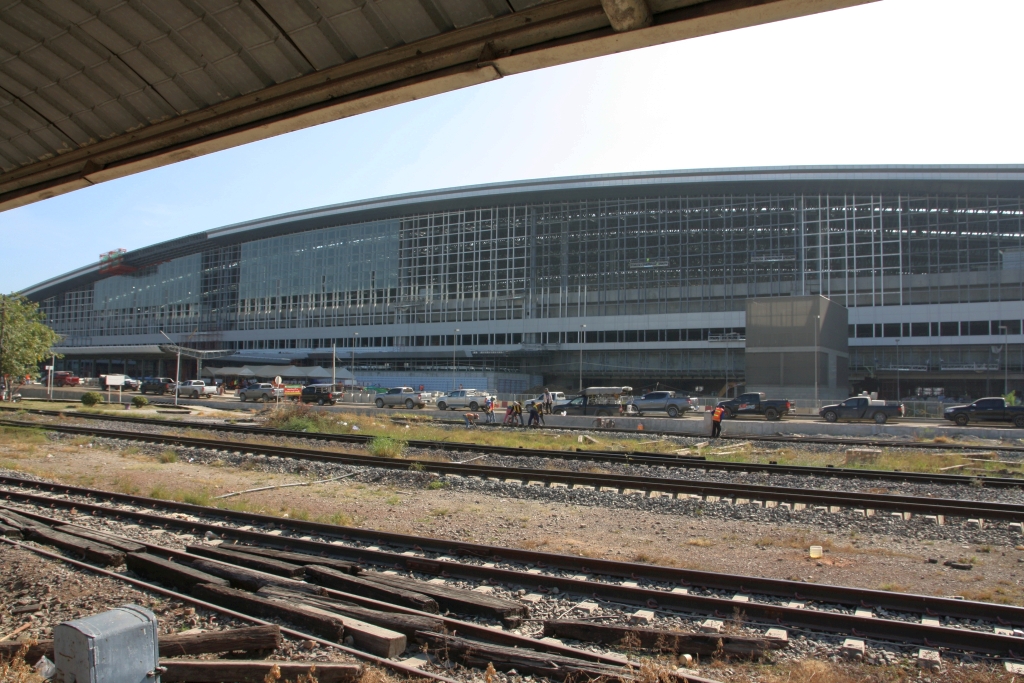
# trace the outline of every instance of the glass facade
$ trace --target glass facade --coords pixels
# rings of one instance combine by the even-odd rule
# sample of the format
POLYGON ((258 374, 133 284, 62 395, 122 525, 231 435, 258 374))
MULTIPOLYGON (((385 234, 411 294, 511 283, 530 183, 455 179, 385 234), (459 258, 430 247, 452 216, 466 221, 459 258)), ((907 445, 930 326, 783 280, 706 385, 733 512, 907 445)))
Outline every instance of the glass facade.
POLYGON ((433 347, 439 360, 454 346, 472 350, 464 364, 483 363, 489 352, 503 364, 542 374, 567 371, 584 345, 589 372, 604 377, 656 376, 707 377, 743 374, 742 342, 731 353, 716 338, 741 334, 747 298, 821 294, 850 309, 851 371, 881 367, 893 353, 891 340, 902 338, 904 356, 932 366, 985 361, 993 337, 1020 336, 1024 297, 1024 204, 1019 196, 927 193, 672 193, 644 198, 610 188, 601 198, 507 202, 465 200, 466 208, 396 211, 393 218, 351 222, 256 239, 240 230, 237 243, 200 251, 126 273, 106 276, 41 301, 50 323, 73 346, 152 343, 160 331, 182 334, 196 331, 207 348, 316 350, 334 343, 391 354, 389 358, 423 368, 433 347))

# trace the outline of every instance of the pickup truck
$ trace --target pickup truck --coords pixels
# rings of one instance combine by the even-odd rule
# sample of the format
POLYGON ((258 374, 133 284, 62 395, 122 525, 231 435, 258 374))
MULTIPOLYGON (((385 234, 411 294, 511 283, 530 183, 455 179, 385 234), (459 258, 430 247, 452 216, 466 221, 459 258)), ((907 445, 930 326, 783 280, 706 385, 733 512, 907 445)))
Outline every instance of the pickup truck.
MULTIPOLYGON (((472 389, 463 389, 450 392, 448 394, 437 399, 437 408, 440 410, 455 410, 461 408, 469 409, 471 411, 478 411, 485 403, 488 397, 488 393, 472 389)), ((491 396, 492 400, 496 400, 496 397, 491 396)))
POLYGON ((207 386, 203 380, 187 380, 180 383, 177 388, 177 396, 196 399, 201 398, 206 398, 217 394, 217 388, 214 386, 207 386))
MULTIPOLYGON (((551 391, 552 401, 552 409, 565 404, 568 400, 563 392, 551 391)), ((533 398, 527 399, 523 402, 524 409, 527 410, 534 404, 543 405, 544 401, 543 393, 533 398)))
POLYGON ((981 398, 970 405, 959 405, 946 408, 943 415, 945 419, 955 422, 958 426, 964 426, 971 422, 1006 422, 1011 423, 1018 428, 1024 428, 1024 406, 1017 406, 1007 405, 1005 399, 998 397, 981 398))
POLYGON ((640 416, 647 412, 666 412, 668 416, 674 418, 693 409, 692 403, 689 398, 678 396, 672 391, 654 391, 633 399, 627 404, 625 409, 627 414, 635 413, 640 416))
POLYGON ((788 399, 766 399, 766 393, 761 393, 746 393, 729 400, 720 402, 716 405, 725 409, 726 413, 725 417, 732 418, 748 415, 763 415, 769 421, 778 420, 789 413, 796 404, 788 399))
POLYGON ((888 402, 880 400, 872 400, 864 395, 849 398, 840 404, 823 406, 818 415, 828 422, 835 422, 839 420, 872 420, 878 424, 884 424, 890 418, 898 418, 903 417, 905 413, 903 404, 898 402, 888 402))
POLYGON ((245 402, 248 400, 266 402, 284 398, 284 389, 280 387, 276 387, 270 383, 253 383, 240 388, 238 394, 241 402, 245 402))
POLYGON ((402 406, 408 409, 419 408, 424 408, 434 403, 434 399, 425 393, 418 391, 411 387, 396 387, 388 390, 387 393, 379 395, 375 401, 375 405, 379 408, 388 407, 397 407, 402 406))

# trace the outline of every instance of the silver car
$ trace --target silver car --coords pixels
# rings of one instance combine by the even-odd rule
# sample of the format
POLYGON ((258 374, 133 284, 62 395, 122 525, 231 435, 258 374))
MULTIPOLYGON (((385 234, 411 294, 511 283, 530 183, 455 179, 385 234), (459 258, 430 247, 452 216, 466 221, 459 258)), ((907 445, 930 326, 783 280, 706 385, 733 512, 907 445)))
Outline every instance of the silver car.
POLYGON ((626 407, 626 413, 641 415, 650 412, 666 412, 668 416, 673 418, 694 409, 690 398, 677 396, 674 391, 654 391, 633 399, 626 407))
POLYGON ((375 403, 378 408, 391 407, 404 407, 408 409, 419 408, 421 409, 433 405, 434 399, 426 393, 418 391, 411 387, 397 387, 391 389, 386 393, 378 396, 375 403))

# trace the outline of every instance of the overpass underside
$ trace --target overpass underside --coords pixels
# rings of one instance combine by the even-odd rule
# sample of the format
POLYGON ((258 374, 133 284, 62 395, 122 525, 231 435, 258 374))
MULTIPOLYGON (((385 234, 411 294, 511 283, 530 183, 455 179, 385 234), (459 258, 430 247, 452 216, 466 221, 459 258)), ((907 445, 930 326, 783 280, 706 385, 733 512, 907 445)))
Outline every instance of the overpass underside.
POLYGON ((25 0, 0 8, 0 211, 13 208, 91 185, 272 136, 524 72, 624 51, 862 4, 873 0, 518 0, 429 0, 317 3, 300 0, 236 0, 209 7, 200 0, 167 3, 156 0, 132 0, 101 10, 87 10, 85 4, 25 0))

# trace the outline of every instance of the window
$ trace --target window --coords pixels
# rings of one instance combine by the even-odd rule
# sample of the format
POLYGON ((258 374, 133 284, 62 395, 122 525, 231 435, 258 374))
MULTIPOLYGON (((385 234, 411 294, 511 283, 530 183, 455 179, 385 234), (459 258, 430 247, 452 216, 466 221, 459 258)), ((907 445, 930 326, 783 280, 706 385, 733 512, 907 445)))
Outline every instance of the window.
MULTIPOLYGON (((665 330, 666 336, 666 341, 671 342, 676 342, 680 341, 680 330, 676 329, 665 330)), ((685 339, 685 334, 683 338, 685 339)))
POLYGON ((585 333, 585 343, 599 343, 599 335, 603 335, 603 333, 596 331, 587 330, 585 333))
POLYGON ((855 326, 856 328, 856 338, 869 338, 873 337, 874 325, 870 324, 859 324, 855 326))
POLYGON ((901 325, 900 323, 886 323, 883 325, 884 337, 898 338, 902 336, 901 325))
POLYGON ((921 322, 919 323, 910 323, 911 331, 911 336, 916 337, 925 337, 929 336, 930 326, 928 322, 921 322))
POLYGON ((982 409, 995 409, 1004 407, 1003 399, 984 399, 976 402, 977 408, 982 409))
POLYGON ((991 326, 992 334, 1004 335, 1005 334, 1012 335, 1021 334, 1021 320, 1003 320, 1001 321, 992 321, 991 326), (1000 327, 1005 327, 1005 330, 1000 329, 1000 327))
POLYGON ((958 322, 941 322, 939 325, 941 336, 959 336, 959 328, 960 326, 958 322))
POLYGON ((625 333, 625 343, 636 343, 638 340, 638 331, 634 330, 626 330, 625 333))
POLYGON ((989 334, 989 321, 965 321, 961 323, 961 335, 982 336, 989 334))

